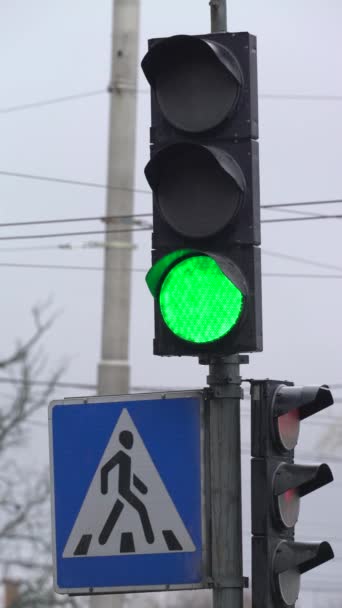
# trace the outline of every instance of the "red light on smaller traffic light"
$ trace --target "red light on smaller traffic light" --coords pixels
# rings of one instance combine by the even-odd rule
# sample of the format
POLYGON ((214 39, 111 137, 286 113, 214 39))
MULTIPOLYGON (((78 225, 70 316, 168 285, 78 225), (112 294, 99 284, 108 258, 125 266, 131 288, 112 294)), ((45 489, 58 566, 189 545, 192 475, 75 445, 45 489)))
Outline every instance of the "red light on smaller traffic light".
POLYGON ((292 528, 296 523, 298 519, 300 506, 300 500, 298 492, 296 489, 289 489, 283 494, 277 497, 277 504, 280 518, 283 525, 288 528, 292 528))
POLYGON ((298 409, 293 409, 287 413, 277 418, 277 428, 278 436, 285 450, 292 450, 296 445, 298 441, 300 426, 300 422, 299 413, 298 409))
POLYGON ((291 503, 293 500, 293 498, 296 493, 294 489, 288 489, 284 494, 284 502, 287 503, 291 503))

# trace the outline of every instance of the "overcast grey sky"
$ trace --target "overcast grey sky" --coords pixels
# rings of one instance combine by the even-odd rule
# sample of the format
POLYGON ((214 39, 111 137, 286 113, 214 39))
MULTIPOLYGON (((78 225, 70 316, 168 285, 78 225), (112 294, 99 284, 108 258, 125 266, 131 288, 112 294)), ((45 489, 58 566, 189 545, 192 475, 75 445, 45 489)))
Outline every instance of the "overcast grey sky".
MULTIPOLYGON (((2 171, 106 183, 108 96, 104 91, 109 83, 112 0, 0 0, 0 62, 1 84, 0 121, 0 172, 1 222, 102 215, 105 208, 105 190, 3 176, 2 171), (72 101, 12 112, 4 111, 13 106, 102 89, 103 94, 72 101)), ((228 0, 228 19, 230 31, 249 31, 258 37, 261 200, 262 204, 342 198, 341 159, 342 120, 341 39, 342 7, 340 0, 300 0, 275 1, 263 0, 228 0), (294 99, 295 95, 313 96, 313 99, 294 99), (336 101, 327 97, 340 96, 336 101)), ((251 364, 242 370, 243 376, 285 378, 300 383, 341 383, 341 279, 317 279, 265 277, 263 281, 264 353, 251 355, 251 364)), ((95 384, 99 356, 102 302, 102 276, 99 272, 0 267, 2 280, 0 357, 6 355, 17 338, 28 335, 31 327, 30 307, 51 294, 56 308, 64 311, 46 341, 52 365, 66 357, 71 361, 65 380, 95 384)), ((263 273, 313 273, 342 275, 340 219, 262 225, 263 273), (273 253, 301 257, 318 263, 317 267, 277 257, 273 253), (338 267, 330 270, 320 264, 338 267)), ((130 354, 133 386, 203 386, 206 372, 195 360, 152 357, 153 303, 141 272, 133 272, 130 354)), ((99 237, 66 237, 25 241, 0 241, 0 263, 102 266, 102 250, 82 247, 91 240, 102 241, 99 237), (76 249, 60 250, 56 244, 72 244, 76 249), (40 246, 42 250, 26 249, 40 246)), ((171 3, 141 0, 140 60, 145 53, 148 37, 186 33, 206 33, 210 27, 208 0, 175 0, 171 3)), ((333 506, 341 503, 342 466, 335 464, 336 486, 322 490, 321 510, 317 496, 312 522, 327 522, 321 534, 341 536, 334 549, 342 561, 342 531, 337 529, 338 509, 333 506), (325 498, 330 498, 330 513, 325 514, 325 498)), ((148 156, 149 99, 146 81, 140 70, 137 117, 136 187, 147 188, 143 172, 148 156)), ((150 267, 150 233, 142 233, 136 236, 133 269, 150 267)), ((323 567, 320 575, 325 585, 331 580, 338 584, 341 561, 323 567)), ((101 230, 101 223, 53 226, 53 231, 101 230)), ((0 236, 49 231, 45 227, 0 229, 0 236)), ((143 194, 135 195, 135 211, 151 212, 151 198, 143 194)), ((304 208, 313 212, 342 213, 342 204, 304 208)), ((263 211, 262 220, 286 215, 263 211)), ((81 392, 69 390, 56 393, 61 397, 81 392)), ((310 593, 304 606, 314 605, 310 593)), ((325 599, 319 593, 316 606, 325 599)), ((338 415, 340 403, 331 414, 338 415)), ((318 580, 316 572, 310 580, 318 580)))

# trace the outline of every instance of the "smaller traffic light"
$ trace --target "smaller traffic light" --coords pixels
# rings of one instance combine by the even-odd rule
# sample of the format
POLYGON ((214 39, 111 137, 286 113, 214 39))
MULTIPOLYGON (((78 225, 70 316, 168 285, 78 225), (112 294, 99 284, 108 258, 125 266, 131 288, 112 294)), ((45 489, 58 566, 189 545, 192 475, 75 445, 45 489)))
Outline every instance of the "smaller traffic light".
POLYGON ((297 598, 300 587, 300 575, 334 557, 332 549, 328 542, 314 543, 305 543, 294 541, 295 527, 297 522, 302 498, 332 481, 333 475, 328 464, 310 465, 302 465, 294 462, 294 449, 298 441, 301 421, 332 404, 333 400, 330 390, 327 386, 296 387, 292 383, 269 380, 252 381, 252 438, 252 572, 253 608, 264 608, 293 607, 297 598))

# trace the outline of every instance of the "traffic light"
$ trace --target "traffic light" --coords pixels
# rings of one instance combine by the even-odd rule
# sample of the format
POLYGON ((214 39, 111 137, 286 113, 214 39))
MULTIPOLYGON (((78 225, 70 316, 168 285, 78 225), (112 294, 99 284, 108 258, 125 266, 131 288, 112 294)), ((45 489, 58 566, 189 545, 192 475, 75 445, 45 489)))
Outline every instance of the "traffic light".
POLYGON ((154 353, 158 355, 176 355, 227 354, 262 350, 261 301, 260 230, 257 84, 256 61, 256 38, 247 33, 220 33, 200 36, 181 35, 149 40, 149 49, 142 62, 142 68, 151 87, 151 157, 145 169, 145 175, 153 193, 152 267, 145 278, 155 301, 155 330, 154 353))
POLYGON ((332 472, 327 464, 313 465, 303 465, 294 463, 294 449, 297 443, 302 420, 333 404, 332 394, 327 386, 296 387, 292 383, 269 380, 252 381, 251 393, 252 397, 251 423, 252 457, 251 467, 252 483, 252 608, 277 608, 294 606, 300 589, 300 578, 302 574, 334 557, 330 544, 326 542, 316 543, 298 542, 294 540, 296 523, 298 519, 301 498, 333 480, 332 472))

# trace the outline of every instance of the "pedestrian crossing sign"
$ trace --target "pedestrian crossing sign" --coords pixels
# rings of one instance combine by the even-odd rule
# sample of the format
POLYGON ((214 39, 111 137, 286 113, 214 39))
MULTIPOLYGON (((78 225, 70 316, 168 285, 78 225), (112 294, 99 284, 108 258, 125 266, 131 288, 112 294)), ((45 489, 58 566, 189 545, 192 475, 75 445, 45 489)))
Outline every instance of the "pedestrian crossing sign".
POLYGON ((82 594, 207 587, 206 542, 204 510, 205 504, 203 454, 203 400, 201 391, 110 397, 75 398, 51 402, 49 411, 54 559, 54 586, 58 593, 82 594))

